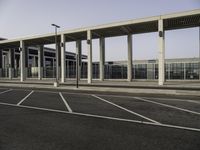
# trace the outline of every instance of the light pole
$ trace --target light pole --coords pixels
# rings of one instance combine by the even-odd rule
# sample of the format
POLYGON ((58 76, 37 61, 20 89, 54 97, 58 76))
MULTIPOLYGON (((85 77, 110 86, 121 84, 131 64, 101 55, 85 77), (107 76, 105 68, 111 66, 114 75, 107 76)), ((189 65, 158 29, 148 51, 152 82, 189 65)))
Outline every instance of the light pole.
POLYGON ((58 49, 57 34, 57 28, 59 28, 61 27, 55 24, 50 24, 55 27, 55 43, 56 57, 56 82, 54 82, 54 86, 57 87, 59 86, 59 65, 58 60, 59 62, 58 58, 59 60, 58 53, 58 49))
POLYGON ((76 54, 76 88, 80 87, 79 86, 79 81, 78 83, 79 79, 79 64, 80 66, 79 61, 79 54, 76 54))

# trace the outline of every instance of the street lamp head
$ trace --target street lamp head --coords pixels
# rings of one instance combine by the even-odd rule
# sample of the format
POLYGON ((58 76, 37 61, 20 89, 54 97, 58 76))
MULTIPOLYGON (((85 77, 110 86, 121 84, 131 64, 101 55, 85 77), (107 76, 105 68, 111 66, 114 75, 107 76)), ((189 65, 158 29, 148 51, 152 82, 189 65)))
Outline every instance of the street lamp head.
POLYGON ((51 24, 51 25, 57 27, 55 28, 59 28, 61 27, 55 24, 51 24))

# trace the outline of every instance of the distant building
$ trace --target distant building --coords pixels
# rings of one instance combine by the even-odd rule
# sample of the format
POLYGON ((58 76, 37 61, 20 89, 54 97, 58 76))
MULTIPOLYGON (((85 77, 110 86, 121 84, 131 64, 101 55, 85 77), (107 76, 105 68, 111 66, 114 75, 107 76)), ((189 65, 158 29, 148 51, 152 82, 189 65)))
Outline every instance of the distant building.
MULTIPOLYGON (((199 80, 199 58, 177 58, 173 59, 165 59, 165 80, 199 80)), ((134 80, 158 80, 158 61, 154 59, 152 60, 133 60, 132 76, 134 80)), ((105 79, 127 79, 127 61, 112 61, 108 62, 105 62, 104 73, 105 79)), ((55 78, 56 74, 55 59, 55 49, 44 47, 44 64, 43 71, 43 78, 55 78)), ((28 48, 27 76, 29 78, 37 78, 38 74, 38 49, 35 47, 30 47, 28 48)), ((65 56, 66 62, 66 78, 76 78, 76 57, 75 53, 66 52, 65 56)), ((1 77, 9 77, 9 55, 8 51, 3 51, 2 73, 1 77)), ((19 50, 15 50, 14 61, 13 77, 16 78, 20 77, 20 57, 19 50)), ((87 78, 87 61, 83 61, 88 57, 82 54, 81 69, 81 78, 87 78)), ((93 78, 98 80, 99 76, 99 62, 93 62, 93 78)))

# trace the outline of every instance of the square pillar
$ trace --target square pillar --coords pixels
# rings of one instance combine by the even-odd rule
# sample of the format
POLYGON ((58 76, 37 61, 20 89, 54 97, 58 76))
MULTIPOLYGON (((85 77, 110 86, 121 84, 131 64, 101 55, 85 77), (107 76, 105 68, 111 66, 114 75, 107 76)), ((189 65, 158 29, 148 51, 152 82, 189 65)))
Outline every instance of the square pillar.
POLYGON ((0 49, 0 77, 2 77, 2 73, 3 63, 3 51, 4 50, 0 49))
POLYGON ((60 81, 61 77, 61 45, 62 44, 58 43, 58 78, 60 81))
POLYGON ((132 80, 132 36, 130 33, 127 37, 128 47, 128 56, 127 71, 127 81, 131 82, 132 80))
POLYGON ((77 64, 78 70, 77 68, 78 71, 78 75, 77 73, 78 77, 78 80, 80 80, 81 76, 81 71, 82 57, 81 58, 82 52, 82 45, 81 40, 77 40, 79 41, 76 41, 76 54, 77 54, 79 58, 78 59, 78 63, 77 61, 78 65, 77 64))
POLYGON ((14 71, 14 61, 15 57, 14 59, 15 55, 15 50, 13 49, 9 49, 9 55, 8 59, 9 63, 8 62, 9 66, 9 79, 12 79, 14 74, 13 75, 14 71))
POLYGON ((44 47, 45 46, 41 45, 39 46, 38 47, 38 78, 40 81, 43 77, 43 73, 44 61, 44 47))
POLYGON ((87 60, 88 58, 87 66, 88 64, 87 72, 87 76, 89 85, 91 82, 92 84, 92 37, 91 30, 88 30, 87 33, 87 47, 88 53, 87 60))
POLYGON ((105 59, 105 38, 103 37, 101 37, 99 43, 100 41, 99 45, 100 43, 100 60, 99 69, 100 77, 100 81, 103 81, 104 79, 104 73, 105 59))
MULTIPOLYGON (((55 58, 56 62, 56 67, 55 65, 56 73, 56 82, 58 85, 58 81, 60 80, 60 71, 59 66, 60 66, 59 57, 61 48, 60 50, 60 43, 59 45, 57 40, 56 39, 55 48, 55 56, 56 60, 55 58)), ((54 58, 53 60, 53 65, 54 63, 54 58)), ((54 66, 53 69, 54 71, 54 66)))
POLYGON ((164 85, 165 77, 165 33, 163 25, 163 21, 161 18, 158 22, 159 39, 159 51, 158 66, 158 73, 159 71, 158 84, 160 85, 164 85))
POLYGON ((65 44, 65 37, 63 33, 61 36, 61 82, 64 83, 65 82, 66 74, 66 66, 65 51, 65 47, 66 49, 65 44))
POLYGON ((25 46, 24 41, 20 41, 20 81, 22 82, 26 79, 25 74, 25 46))
POLYGON ((28 73, 30 69, 29 68, 29 47, 25 47, 25 78, 27 78, 29 74, 28 73))

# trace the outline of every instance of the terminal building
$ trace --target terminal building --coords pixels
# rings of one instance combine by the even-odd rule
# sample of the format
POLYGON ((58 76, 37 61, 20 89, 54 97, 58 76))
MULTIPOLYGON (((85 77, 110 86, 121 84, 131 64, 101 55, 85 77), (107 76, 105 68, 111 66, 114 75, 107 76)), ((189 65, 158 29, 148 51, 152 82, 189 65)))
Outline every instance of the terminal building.
POLYGON ((77 75, 78 79, 86 79, 89 85, 95 79, 99 79, 101 81, 108 79, 122 79, 130 82, 136 80, 157 80, 159 85, 163 85, 166 80, 200 80, 200 58, 165 59, 165 31, 189 28, 200 27, 200 9, 195 10, 151 17, 113 23, 96 26, 58 32, 57 34, 53 33, 30 37, 13 39, 9 40, 5 39, 1 39, 0 44, 0 74, 1 78, 10 78, 8 79, 18 78, 22 82, 29 78, 36 78, 40 80, 47 78, 55 78, 60 80, 60 82, 67 82, 66 79, 76 78, 76 69, 79 73, 77 75), (149 33, 151 32, 157 32, 158 44, 158 57, 154 60, 133 60, 132 56, 134 55, 133 42, 133 38, 134 34, 149 33), (127 45, 128 59, 123 61, 109 62, 105 62, 105 38, 117 37, 115 36, 127 36, 127 45), (99 46, 100 58, 99 62, 92 62, 92 39, 99 39, 99 46), (65 44, 68 42, 76 42, 76 53, 68 53, 65 44), (87 45, 87 55, 82 55, 82 41, 86 41, 87 45), (56 44, 56 49, 48 48, 44 46, 51 44, 56 44))

